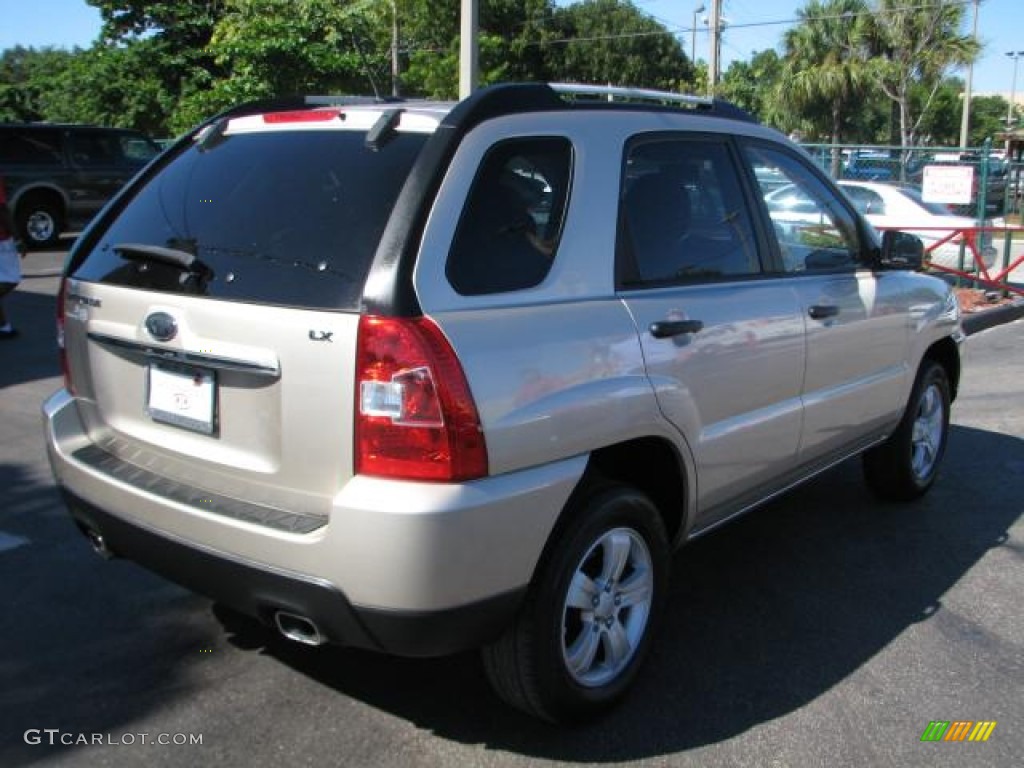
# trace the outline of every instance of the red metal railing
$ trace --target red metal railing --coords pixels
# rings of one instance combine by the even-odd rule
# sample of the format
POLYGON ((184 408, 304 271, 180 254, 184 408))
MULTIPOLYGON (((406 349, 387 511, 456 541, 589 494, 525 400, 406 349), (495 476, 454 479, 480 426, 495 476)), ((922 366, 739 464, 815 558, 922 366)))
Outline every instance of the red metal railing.
MULTIPOLYGON (((1006 226, 995 226, 951 228, 947 226, 932 227, 910 226, 906 227, 892 226, 878 226, 878 231, 897 230, 913 233, 932 231, 946 233, 943 237, 925 246, 926 265, 933 271, 954 275, 988 287, 1024 296, 1024 285, 1014 285, 1009 282, 1009 275, 1024 263, 1024 241, 1021 241, 1021 253, 1014 258, 1011 254, 1014 233, 1024 233, 1024 227, 1006 226), (963 253, 969 252, 973 258, 974 268, 970 270, 933 263, 930 257, 936 250, 947 244, 963 245, 963 253), (990 269, 996 269, 995 263, 991 268, 985 265, 981 252, 985 233, 992 233, 991 244, 996 244, 996 233, 1002 234, 1001 265, 994 274, 990 269)), ((997 263, 1000 259, 1000 250, 997 246, 997 263)), ((961 267, 966 259, 960 259, 961 267)))

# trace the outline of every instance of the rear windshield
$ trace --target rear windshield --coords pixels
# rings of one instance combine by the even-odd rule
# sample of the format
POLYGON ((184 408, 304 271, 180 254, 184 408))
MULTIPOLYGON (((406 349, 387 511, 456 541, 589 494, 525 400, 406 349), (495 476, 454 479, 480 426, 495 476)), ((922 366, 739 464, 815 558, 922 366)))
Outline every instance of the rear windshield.
POLYGON ((376 151, 365 146, 365 133, 333 130, 257 133, 222 136, 184 149, 132 195, 109 226, 82 244, 89 251, 75 254, 74 277, 84 280, 168 292, 199 294, 221 299, 323 309, 357 310, 372 257, 403 183, 427 135, 400 133, 376 151), (169 248, 192 255, 206 268, 201 276, 185 274, 180 266, 120 250, 126 244, 169 248))

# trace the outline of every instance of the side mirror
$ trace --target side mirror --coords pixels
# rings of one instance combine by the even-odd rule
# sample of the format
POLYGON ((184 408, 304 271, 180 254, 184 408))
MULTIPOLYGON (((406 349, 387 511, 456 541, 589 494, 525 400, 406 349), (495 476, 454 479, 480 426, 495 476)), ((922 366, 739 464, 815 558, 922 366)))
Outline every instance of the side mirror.
POLYGON ((914 235, 894 230, 888 230, 883 233, 881 252, 879 262, 881 267, 891 269, 913 270, 917 271, 923 269, 924 255, 924 246, 922 240, 914 235))

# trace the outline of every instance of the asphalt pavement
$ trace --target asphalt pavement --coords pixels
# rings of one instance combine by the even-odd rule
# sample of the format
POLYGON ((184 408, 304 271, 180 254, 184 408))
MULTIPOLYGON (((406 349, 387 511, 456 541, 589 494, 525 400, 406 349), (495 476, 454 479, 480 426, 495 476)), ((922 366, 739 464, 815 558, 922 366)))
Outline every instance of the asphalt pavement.
POLYGON ((667 619, 634 691, 621 707, 593 725, 558 730, 510 711, 492 696, 474 653, 438 660, 400 660, 347 649, 298 647, 124 561, 103 561, 92 553, 61 507, 45 458, 39 413, 40 402, 59 386, 52 322, 57 279, 39 265, 62 255, 32 255, 38 269, 7 302, 24 335, 0 346, 0 596, 5 628, 0 638, 0 766, 403 766, 762 766, 769 768, 896 766, 1019 766, 1024 752, 1024 453, 1024 321, 1006 323, 972 336, 942 475, 927 498, 906 506, 879 504, 864 489, 857 461, 847 462, 772 504, 683 549, 676 557, 667 619), (921 742, 922 733, 936 720, 997 723, 985 743, 921 742))

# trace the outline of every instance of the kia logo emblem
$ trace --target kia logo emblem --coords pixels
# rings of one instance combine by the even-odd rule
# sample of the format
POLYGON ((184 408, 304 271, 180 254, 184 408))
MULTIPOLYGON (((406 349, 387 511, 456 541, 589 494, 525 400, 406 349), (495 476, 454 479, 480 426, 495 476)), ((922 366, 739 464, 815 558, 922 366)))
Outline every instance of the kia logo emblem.
POLYGON ((173 339, 176 335, 178 330, 177 323, 174 317, 165 312, 154 312, 147 317, 145 321, 145 326, 150 335, 156 340, 165 342, 173 339))

